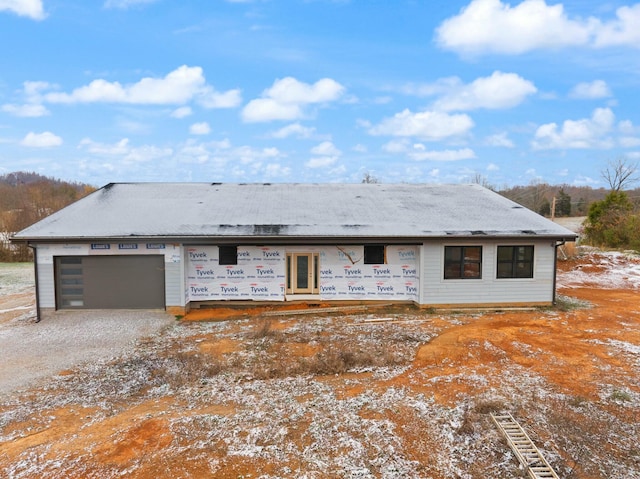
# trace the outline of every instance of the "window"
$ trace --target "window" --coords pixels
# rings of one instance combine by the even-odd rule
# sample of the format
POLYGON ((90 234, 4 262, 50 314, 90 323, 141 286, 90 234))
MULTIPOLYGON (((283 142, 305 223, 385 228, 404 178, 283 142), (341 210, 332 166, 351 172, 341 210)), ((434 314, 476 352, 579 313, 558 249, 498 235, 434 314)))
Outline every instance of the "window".
POLYGON ((57 283, 56 288, 56 304, 58 308, 76 308, 84 306, 84 291, 83 256, 71 256, 69 257, 56 257, 56 279, 57 283))
POLYGON ((533 260, 534 246, 498 246, 497 255, 497 278, 533 278, 533 260))
POLYGON ((237 265, 237 246, 219 246, 219 265, 237 265))
POLYGON ((364 245, 364 264, 386 264, 385 251, 385 245, 364 245))
POLYGON ((445 246, 444 279, 481 279, 482 246, 445 246))

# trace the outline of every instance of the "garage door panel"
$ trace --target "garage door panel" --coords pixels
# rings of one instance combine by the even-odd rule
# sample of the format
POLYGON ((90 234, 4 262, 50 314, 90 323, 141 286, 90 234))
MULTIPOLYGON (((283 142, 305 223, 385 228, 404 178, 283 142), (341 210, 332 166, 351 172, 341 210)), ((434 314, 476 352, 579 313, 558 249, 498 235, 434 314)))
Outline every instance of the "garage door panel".
MULTIPOLYGON (((76 298, 71 306, 68 299, 59 297, 59 307, 78 307, 89 309, 153 309, 164 308, 165 303, 164 272, 164 258, 160 255, 128 255, 126 256, 88 256, 82 257, 81 291, 83 296, 80 302, 76 298)), ((69 286, 61 284, 68 281, 68 265, 62 265, 58 270, 58 284, 61 291, 70 291, 69 286)))

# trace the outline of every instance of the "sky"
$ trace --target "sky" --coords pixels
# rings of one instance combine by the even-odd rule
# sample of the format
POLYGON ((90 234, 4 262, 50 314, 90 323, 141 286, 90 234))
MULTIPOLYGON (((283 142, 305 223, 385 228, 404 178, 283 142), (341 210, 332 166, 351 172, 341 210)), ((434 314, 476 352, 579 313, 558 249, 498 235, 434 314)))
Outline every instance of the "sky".
POLYGON ((452 183, 481 182, 499 188, 536 183, 607 187, 600 173, 612 162, 620 160, 634 164, 640 160, 640 4, 614 0, 523 0, 95 0, 0 0, 0 174, 23 170, 99 186, 112 182, 143 182, 152 181, 356 183, 368 175, 383 183, 452 183))

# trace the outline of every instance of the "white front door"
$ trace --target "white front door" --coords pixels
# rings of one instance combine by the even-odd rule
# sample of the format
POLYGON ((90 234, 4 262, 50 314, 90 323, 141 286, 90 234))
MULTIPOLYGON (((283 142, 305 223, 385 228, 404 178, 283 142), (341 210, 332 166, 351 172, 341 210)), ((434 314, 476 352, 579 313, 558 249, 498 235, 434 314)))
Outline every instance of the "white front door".
POLYGON ((292 294, 317 294, 319 279, 318 275, 319 271, 319 258, 317 253, 289 253, 287 256, 287 293, 292 294))

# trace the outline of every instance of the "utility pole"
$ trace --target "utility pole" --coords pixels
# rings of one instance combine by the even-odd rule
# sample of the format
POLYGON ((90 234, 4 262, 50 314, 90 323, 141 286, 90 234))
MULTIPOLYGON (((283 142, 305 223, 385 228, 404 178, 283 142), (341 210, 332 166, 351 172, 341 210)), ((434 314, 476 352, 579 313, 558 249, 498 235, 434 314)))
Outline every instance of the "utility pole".
POLYGON ((551 212, 551 220, 554 221, 555 219, 556 202, 556 198, 555 195, 552 199, 551 212))

